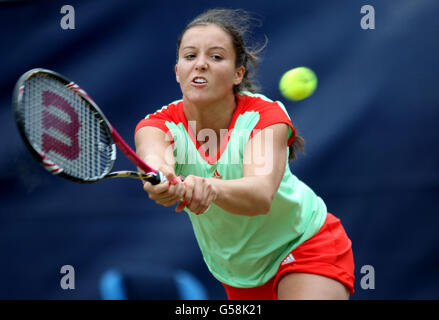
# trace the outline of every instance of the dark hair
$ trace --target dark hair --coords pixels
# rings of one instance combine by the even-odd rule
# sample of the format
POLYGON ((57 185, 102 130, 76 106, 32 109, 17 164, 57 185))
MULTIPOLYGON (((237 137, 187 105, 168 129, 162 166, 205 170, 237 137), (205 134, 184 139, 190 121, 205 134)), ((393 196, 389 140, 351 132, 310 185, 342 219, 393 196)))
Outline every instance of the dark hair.
POLYGON ((297 157, 298 150, 299 151, 302 153, 304 153, 305 143, 305 141, 303 137, 297 134, 297 128, 296 130, 296 135, 289 147, 289 160, 295 160, 297 157))
MULTIPOLYGON (((249 48, 247 44, 249 33, 253 22, 261 23, 260 19, 253 17, 247 12, 241 9, 211 9, 194 18, 191 22, 188 23, 180 35, 177 42, 177 60, 182 39, 186 31, 195 26, 203 26, 211 24, 217 25, 225 31, 231 37, 236 56, 235 67, 245 66, 245 73, 242 82, 238 85, 234 85, 234 92, 247 91, 255 93, 259 90, 259 86, 255 82, 255 75, 257 71, 257 64, 260 59, 258 54, 266 47, 268 40, 265 36, 265 43, 259 47, 249 48)), ((304 139, 297 135, 289 147, 290 151, 289 159, 292 160, 296 158, 296 150, 304 151, 304 139)))

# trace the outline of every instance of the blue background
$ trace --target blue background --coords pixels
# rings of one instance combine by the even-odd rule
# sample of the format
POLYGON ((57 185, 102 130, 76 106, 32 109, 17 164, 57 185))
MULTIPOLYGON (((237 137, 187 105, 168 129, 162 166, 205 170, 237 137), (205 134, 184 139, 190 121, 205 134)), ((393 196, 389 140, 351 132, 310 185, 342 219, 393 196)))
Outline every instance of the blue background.
MULTIPOLYGON (((156 294, 160 286, 147 279, 157 279, 157 274, 172 274, 180 270, 188 271, 203 283, 210 299, 225 299, 225 294, 221 286, 208 272, 198 248, 187 216, 159 206, 150 201, 138 181, 123 179, 84 185, 72 183, 49 174, 35 162, 21 141, 13 117, 11 103, 13 85, 20 75, 32 67, 51 68, 75 81, 91 95, 123 137, 134 147, 133 134, 137 122, 147 114, 182 96, 174 74, 176 40, 186 23, 205 9, 215 7, 244 8, 263 17, 263 27, 255 29, 254 41, 270 40, 257 75, 263 92, 269 98, 283 101, 296 127, 307 143, 306 154, 291 164, 292 171, 326 201, 328 210, 340 218, 353 243, 357 277, 353 299, 439 299, 439 199, 439 103, 437 73, 439 69, 439 2, 434 0, 240 1, 94 1, 55 1, 9 2, 0 4, 0 134, 2 138, 0 164, 0 299, 100 299, 99 283, 103 273, 112 268, 135 278, 145 298, 173 298, 156 294), (278 82, 282 74, 290 68, 303 65, 312 68, 318 75, 319 87, 311 98, 295 103, 285 100, 278 91, 278 82), (62 30, 60 8, 65 4, 73 5, 75 10, 75 30, 62 30), (375 8, 375 30, 362 30, 360 8, 367 3, 375 8), (72 265, 75 269, 75 290, 63 290, 60 286, 62 265, 72 265), (361 267, 372 265, 375 271, 375 290, 361 288, 361 267)), ((115 169, 134 169, 133 165, 120 153, 115 169)))

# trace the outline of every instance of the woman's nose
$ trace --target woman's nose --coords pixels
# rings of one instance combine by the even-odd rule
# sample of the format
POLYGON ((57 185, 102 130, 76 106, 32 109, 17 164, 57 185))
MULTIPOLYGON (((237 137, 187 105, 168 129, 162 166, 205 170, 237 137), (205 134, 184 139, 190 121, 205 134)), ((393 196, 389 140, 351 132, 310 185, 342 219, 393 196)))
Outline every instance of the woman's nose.
POLYGON ((207 70, 208 66, 206 59, 203 57, 199 57, 196 62, 195 68, 197 69, 195 70, 207 70))

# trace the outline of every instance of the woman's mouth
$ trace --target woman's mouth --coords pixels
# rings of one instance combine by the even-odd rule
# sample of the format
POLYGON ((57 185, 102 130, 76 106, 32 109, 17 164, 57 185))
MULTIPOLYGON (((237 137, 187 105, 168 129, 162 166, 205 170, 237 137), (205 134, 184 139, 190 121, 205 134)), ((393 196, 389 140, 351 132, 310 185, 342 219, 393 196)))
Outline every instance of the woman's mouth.
POLYGON ((202 87, 206 85, 207 85, 208 82, 206 78, 198 76, 196 77, 194 77, 192 81, 192 84, 197 87, 202 87))

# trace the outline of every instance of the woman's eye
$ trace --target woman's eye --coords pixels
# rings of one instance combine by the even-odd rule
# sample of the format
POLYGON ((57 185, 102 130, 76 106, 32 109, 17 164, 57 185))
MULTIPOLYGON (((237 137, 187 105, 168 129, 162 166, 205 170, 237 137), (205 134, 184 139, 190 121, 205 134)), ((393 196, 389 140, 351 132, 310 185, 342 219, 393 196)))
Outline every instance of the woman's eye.
POLYGON ((187 54, 189 55, 185 55, 185 59, 186 59, 190 60, 195 58, 195 55, 193 54, 187 54))
POLYGON ((222 56, 218 55, 214 55, 211 57, 215 60, 219 60, 217 61, 222 60, 222 56))

